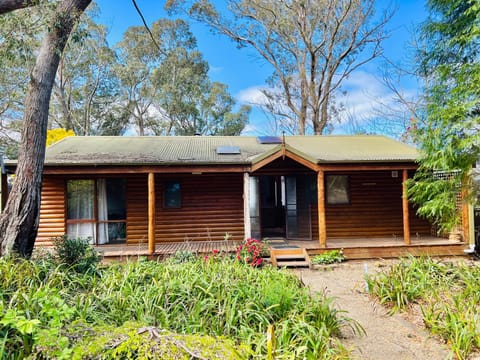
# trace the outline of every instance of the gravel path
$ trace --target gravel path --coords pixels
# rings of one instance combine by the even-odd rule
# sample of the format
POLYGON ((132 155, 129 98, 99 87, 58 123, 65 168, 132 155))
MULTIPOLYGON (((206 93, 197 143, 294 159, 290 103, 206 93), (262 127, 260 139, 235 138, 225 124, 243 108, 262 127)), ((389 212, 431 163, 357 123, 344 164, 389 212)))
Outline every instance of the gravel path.
POLYGON ((441 360, 449 358, 449 352, 437 339, 430 337, 428 332, 422 327, 407 320, 399 314, 391 316, 387 314, 387 310, 382 306, 373 302, 366 293, 364 279, 365 265, 369 273, 375 273, 392 262, 386 261, 379 261, 357 262, 350 261, 340 264, 331 270, 314 270, 304 269, 295 271, 305 284, 315 291, 326 291, 327 295, 334 298, 337 308, 348 311, 347 316, 359 322, 366 331, 366 335, 362 336, 347 332, 342 342, 346 347, 352 349, 352 358, 366 360, 393 360, 416 359, 441 360))

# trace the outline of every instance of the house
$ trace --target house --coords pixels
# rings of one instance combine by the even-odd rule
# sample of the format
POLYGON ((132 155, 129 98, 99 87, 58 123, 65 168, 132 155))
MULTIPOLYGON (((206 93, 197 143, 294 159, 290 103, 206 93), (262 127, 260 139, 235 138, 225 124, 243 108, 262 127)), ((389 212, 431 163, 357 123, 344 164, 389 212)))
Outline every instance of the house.
MULTIPOLYGON (((319 252, 332 248, 370 249, 363 256, 388 256, 418 250, 422 245, 427 253, 461 251, 459 245, 437 237, 435 229, 427 220, 418 217, 412 204, 407 201, 405 181, 415 173, 418 154, 415 148, 382 136, 336 136, 238 137, 182 136, 176 137, 68 137, 49 147, 46 153, 37 246, 51 245, 52 238, 66 234, 73 237, 88 237, 97 246, 116 245, 140 249, 140 244, 150 254, 158 253, 164 244, 201 241, 221 241, 227 233, 230 241, 240 241, 249 237, 287 240, 293 244, 319 252)), ((7 170, 13 171, 15 163, 6 163, 7 170)))

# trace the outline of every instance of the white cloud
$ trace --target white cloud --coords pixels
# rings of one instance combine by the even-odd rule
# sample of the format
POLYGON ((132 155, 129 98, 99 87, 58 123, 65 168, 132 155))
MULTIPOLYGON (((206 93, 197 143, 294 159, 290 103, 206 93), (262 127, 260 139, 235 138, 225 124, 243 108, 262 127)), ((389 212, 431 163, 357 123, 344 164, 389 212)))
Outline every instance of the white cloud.
POLYGON ((265 95, 264 95, 261 90, 265 87, 263 86, 253 86, 239 91, 236 96, 237 101, 243 104, 250 104, 261 105, 266 103, 266 99, 265 95))
POLYGON ((254 124, 250 123, 246 125, 244 129, 243 129, 241 134, 244 135, 254 135, 258 134, 259 130, 257 126, 254 124))
MULTIPOLYGON (((379 117, 379 112, 391 113, 397 111, 399 114, 405 111, 405 108, 401 106, 396 95, 388 88, 373 74, 362 71, 357 71, 351 74, 349 78, 345 79, 342 85, 342 89, 346 90, 346 95, 339 95, 336 100, 345 106, 345 111, 340 118, 342 122, 347 121, 349 117, 358 122, 374 119, 379 117)), ((403 89, 403 96, 407 99, 413 99, 416 95, 416 91, 409 89, 403 89)))

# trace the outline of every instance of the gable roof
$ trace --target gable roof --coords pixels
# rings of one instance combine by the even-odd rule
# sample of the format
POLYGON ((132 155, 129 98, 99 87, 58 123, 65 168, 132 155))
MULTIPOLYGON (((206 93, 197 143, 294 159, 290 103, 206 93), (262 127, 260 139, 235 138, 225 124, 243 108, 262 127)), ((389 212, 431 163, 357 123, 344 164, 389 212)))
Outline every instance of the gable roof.
MULTIPOLYGON (((98 165, 177 165, 226 164, 251 165, 282 150, 283 144, 260 144, 256 137, 248 136, 175 136, 93 137, 74 137, 67 137, 47 148, 45 166, 98 165), (238 147, 240 151, 236 154, 219 154, 216 149, 223 146, 238 147)), ((285 141, 285 149, 313 163, 403 162, 415 161, 419 155, 415 148, 383 136, 357 136, 286 136, 285 141)))

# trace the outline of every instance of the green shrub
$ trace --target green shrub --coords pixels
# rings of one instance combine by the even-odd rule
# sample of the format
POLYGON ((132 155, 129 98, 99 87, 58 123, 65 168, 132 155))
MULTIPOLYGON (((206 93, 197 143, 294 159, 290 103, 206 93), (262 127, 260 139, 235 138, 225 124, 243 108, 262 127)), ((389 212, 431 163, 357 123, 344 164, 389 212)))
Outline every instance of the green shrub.
POLYGON ((191 251, 187 250, 179 250, 175 252, 172 258, 174 263, 183 263, 191 261, 194 261, 196 258, 196 254, 191 251))
POLYGON ((78 272, 82 273, 95 271, 97 266, 101 259, 101 257, 95 249, 90 244, 88 239, 76 238, 70 238, 66 235, 60 237, 54 238, 54 243, 55 257, 58 262, 71 268, 78 272))
POLYGON ((420 304, 424 324, 432 333, 441 337, 448 343, 453 354, 459 359, 467 359, 471 352, 480 349, 480 291, 480 268, 476 266, 468 266, 464 264, 454 264, 426 258, 416 258, 410 257, 393 266, 385 272, 369 277, 367 280, 371 293, 377 297, 380 302, 391 306, 393 311, 404 310, 410 304, 415 302, 420 304))
POLYGON ((367 277, 366 281, 370 292, 376 296, 381 304, 387 304, 392 306, 392 312, 405 309, 410 304, 418 301, 426 296, 428 291, 441 285, 447 278, 450 273, 444 264, 430 258, 415 257, 411 256, 404 259, 400 262, 391 266, 387 272, 380 273, 374 276, 367 277))
POLYGON ((193 358, 210 359, 227 359, 236 360, 247 359, 250 351, 248 347, 236 344, 229 339, 200 335, 182 335, 173 333, 169 331, 150 326, 146 327, 135 323, 127 323, 120 327, 105 326, 92 329, 85 325, 80 327, 83 335, 72 350, 72 359, 94 358, 99 359, 159 359, 170 360, 183 359, 188 360, 193 358))
MULTIPOLYGON (((38 358, 70 358, 92 339, 103 337, 109 330, 96 334, 103 329, 121 328, 132 321, 138 326, 165 329, 168 333, 227 339, 237 349, 247 347, 254 357, 264 358, 267 354, 266 333, 269 325, 274 325, 276 342, 275 359, 303 358, 322 359, 347 357, 346 351, 337 340, 343 327, 355 325, 331 305, 330 299, 321 294, 312 295, 295 275, 269 267, 256 269, 231 259, 216 257, 207 260, 199 259, 179 264, 172 259, 162 263, 148 261, 111 265, 99 268, 97 272, 81 273, 65 271, 65 266, 47 262, 0 260, 0 359, 24 358, 32 354, 38 358)), ((126 333, 122 356, 128 359, 127 353, 141 343, 141 338, 126 333)))
POLYGON ((319 255, 315 255, 311 260, 312 264, 328 264, 339 263, 345 261, 345 258, 342 250, 331 250, 323 253, 319 255))

